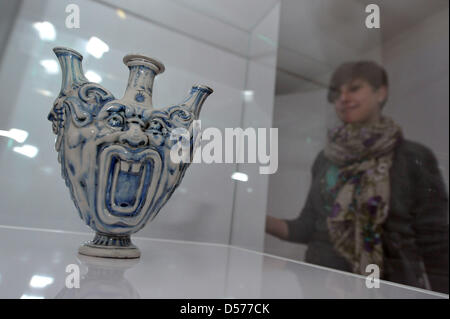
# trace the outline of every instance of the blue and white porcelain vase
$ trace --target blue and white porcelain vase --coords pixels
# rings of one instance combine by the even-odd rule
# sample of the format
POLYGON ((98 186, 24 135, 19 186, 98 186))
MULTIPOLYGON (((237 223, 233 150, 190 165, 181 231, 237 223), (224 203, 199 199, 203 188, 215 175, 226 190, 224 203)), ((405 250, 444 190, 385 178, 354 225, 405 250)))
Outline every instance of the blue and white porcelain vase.
MULTIPOLYGON (((122 258, 140 258, 140 250, 131 242, 130 235, 138 231, 156 216, 180 183, 189 165, 188 161, 172 161, 170 154, 171 149, 178 140, 171 135, 177 128, 193 132, 193 126, 199 115, 203 102, 214 91, 205 85, 193 86, 188 98, 178 105, 155 109, 152 104, 152 89, 155 76, 164 71, 164 65, 157 60, 140 55, 126 55, 123 61, 130 71, 127 88, 122 99, 116 99, 109 91, 98 84, 88 81, 82 70, 82 55, 74 50, 57 46, 54 50, 62 70, 62 87, 47 118, 52 122, 53 131, 57 136, 55 145, 62 174, 81 219, 97 233, 92 241, 83 244, 79 249, 80 254, 99 257, 122 258)), ((189 141, 183 141, 190 147, 191 155, 194 147, 194 134, 190 134, 189 141)))

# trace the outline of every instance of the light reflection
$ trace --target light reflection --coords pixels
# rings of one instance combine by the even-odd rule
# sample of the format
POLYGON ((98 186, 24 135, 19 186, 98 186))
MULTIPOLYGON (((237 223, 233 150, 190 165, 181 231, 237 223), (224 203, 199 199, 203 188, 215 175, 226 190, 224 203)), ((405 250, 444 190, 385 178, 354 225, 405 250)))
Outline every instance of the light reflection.
POLYGON ((116 259, 91 257, 78 254, 77 258, 81 267, 87 271, 80 277, 79 288, 75 289, 67 287, 64 283, 63 287, 55 297, 57 299, 67 299, 71 298, 76 299, 94 298, 127 299, 129 298, 134 299, 140 298, 139 293, 130 281, 125 277, 125 272, 139 263, 140 259, 116 259))
POLYGON ((36 89, 35 91, 40 94, 47 97, 52 97, 53 95, 53 93, 47 90, 41 89, 36 89))
POLYGON ((86 46, 87 52, 99 59, 103 56, 103 54, 109 51, 109 47, 105 42, 100 39, 96 37, 91 37, 88 42, 86 46))
POLYGON ((57 61, 53 60, 41 60, 40 63, 46 70, 47 73, 52 74, 57 74, 59 70, 58 64, 57 61))
POLYGON ((248 175, 244 173, 238 172, 236 172, 232 174, 231 178, 235 180, 246 182, 248 181, 248 175))
POLYGON ((244 101, 247 102, 252 102, 254 98, 254 91, 252 90, 244 90, 243 93, 244 101))
POLYGON ((54 41, 56 37, 56 31, 54 27, 50 22, 46 21, 42 22, 37 22, 33 24, 33 27, 38 31, 40 39, 46 41, 54 41))
POLYGON ((277 47, 277 43, 273 40, 270 38, 266 36, 261 34, 257 34, 257 38, 258 38, 267 44, 273 47, 277 47))
POLYGON ((38 153, 38 148, 34 146, 26 144, 26 145, 21 146, 17 146, 13 148, 13 151, 26 156, 30 158, 34 158, 38 153))
POLYGON ((85 74, 86 78, 90 81, 93 82, 98 83, 102 82, 102 77, 98 74, 95 72, 91 70, 88 70, 85 74))
POLYGON ((29 134, 27 133, 29 132, 19 129, 18 129, 13 128, 8 131, 2 130, 0 130, 0 136, 4 136, 12 139, 19 143, 23 143, 27 138, 29 134))
POLYGON ((22 299, 44 299, 44 297, 42 296, 30 295, 24 294, 19 298, 22 299))
POLYGON ((121 9, 117 9, 116 12, 119 17, 119 18, 124 19, 126 19, 126 15, 124 11, 121 9))
POLYGON ((49 285, 50 285, 54 282, 54 278, 52 277, 37 275, 35 275, 31 278, 30 283, 30 287, 37 288, 44 288, 49 285))

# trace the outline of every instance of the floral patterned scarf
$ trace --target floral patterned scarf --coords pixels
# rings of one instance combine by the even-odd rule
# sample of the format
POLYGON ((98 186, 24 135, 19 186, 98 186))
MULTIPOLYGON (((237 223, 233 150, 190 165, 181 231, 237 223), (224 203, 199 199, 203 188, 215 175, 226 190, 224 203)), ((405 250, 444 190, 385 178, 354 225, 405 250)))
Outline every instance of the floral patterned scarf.
POLYGON ((324 151, 326 156, 339 167, 338 180, 334 188, 336 196, 330 215, 327 220, 330 238, 336 250, 352 264, 353 273, 366 274, 366 265, 375 264, 379 266, 381 275, 383 268, 383 252, 381 240, 382 232, 382 225, 388 216, 390 193, 390 186, 389 171, 392 164, 393 151, 402 134, 400 127, 391 119, 383 116, 378 123, 369 125, 353 124, 345 124, 330 131, 328 135, 328 141, 324 151))

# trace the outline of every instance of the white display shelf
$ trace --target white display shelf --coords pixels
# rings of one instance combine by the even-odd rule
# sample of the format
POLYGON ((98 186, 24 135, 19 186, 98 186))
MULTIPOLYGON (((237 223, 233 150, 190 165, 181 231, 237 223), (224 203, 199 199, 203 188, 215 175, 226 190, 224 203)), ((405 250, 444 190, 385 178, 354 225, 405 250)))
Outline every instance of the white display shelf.
POLYGON ((379 288, 367 289, 365 277, 355 275, 244 249, 225 245, 153 239, 134 237, 133 241, 141 249, 142 257, 137 260, 117 260, 101 258, 84 257, 77 254, 79 243, 92 239, 92 234, 79 233, 8 226, 0 226, 0 298, 209 298, 284 298, 288 299, 319 298, 446 298, 449 296, 382 281, 379 288), (80 269, 80 288, 66 288, 66 281, 74 276, 73 268, 66 272, 68 265, 80 269))

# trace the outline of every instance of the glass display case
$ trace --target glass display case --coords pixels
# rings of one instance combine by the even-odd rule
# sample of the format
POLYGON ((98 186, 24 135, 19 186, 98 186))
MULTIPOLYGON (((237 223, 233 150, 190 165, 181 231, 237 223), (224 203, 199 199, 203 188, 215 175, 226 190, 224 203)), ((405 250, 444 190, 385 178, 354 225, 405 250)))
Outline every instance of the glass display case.
MULTIPOLYGON (((307 214, 318 154, 327 147, 328 132, 342 124, 342 114, 327 99, 334 73, 344 62, 373 61, 387 72, 389 83, 382 114, 394 120, 405 138, 426 148, 432 155, 441 187, 438 229, 444 235, 432 239, 437 243, 428 253, 431 258, 446 249, 448 266, 448 183, 449 179, 448 120, 448 1, 442 0, 388 3, 384 1, 240 0, 76 0, 0 0, 0 94, 2 98, 0 124, 0 174, 1 178, 0 245, 5 257, 0 259, 0 298, 77 298, 81 297, 178 298, 448 298, 448 273, 440 273, 438 289, 426 275, 421 285, 399 280, 383 280, 380 289, 367 288, 366 274, 335 266, 319 258, 314 262, 306 256, 312 239, 295 240, 270 229, 269 218, 287 223, 307 214), (83 68, 87 79, 109 89, 118 98, 125 92, 129 71, 121 62, 126 54, 140 54, 161 60, 166 70, 154 81, 153 104, 156 109, 177 103, 188 94, 192 84, 203 84, 215 89, 202 108, 201 130, 210 132, 201 140, 200 160, 191 164, 182 182, 156 218, 132 238, 143 247, 141 261, 92 260, 76 255, 80 240, 92 239, 92 231, 81 220, 63 179, 54 146, 55 137, 47 117, 61 88, 61 70, 52 49, 59 46, 72 48, 83 55, 83 68), (85 290, 73 291, 64 286, 67 265, 79 265, 85 290), (94 289, 91 280, 104 280, 105 290, 94 289), (178 272, 186 281, 181 290, 178 285, 178 272), (142 282, 148 268, 157 269, 142 282), (104 279, 102 272, 116 276, 104 279), (212 141, 218 146, 210 153, 212 141)), ((409 212, 399 224, 415 232, 416 203, 407 192, 405 198, 387 206, 386 210, 409 212)), ((415 189, 422 179, 407 175, 398 189, 415 189)), ((314 221, 302 227, 325 230, 326 224, 314 221)), ((405 163, 409 165, 420 159, 405 154, 405 163)), ((427 170, 429 162, 421 162, 415 171, 427 170)), ((424 194, 433 193, 435 188, 426 186, 424 194)), ((427 229, 435 232, 437 223, 432 222, 427 229)), ((437 209, 424 207, 424 213, 437 209)))

